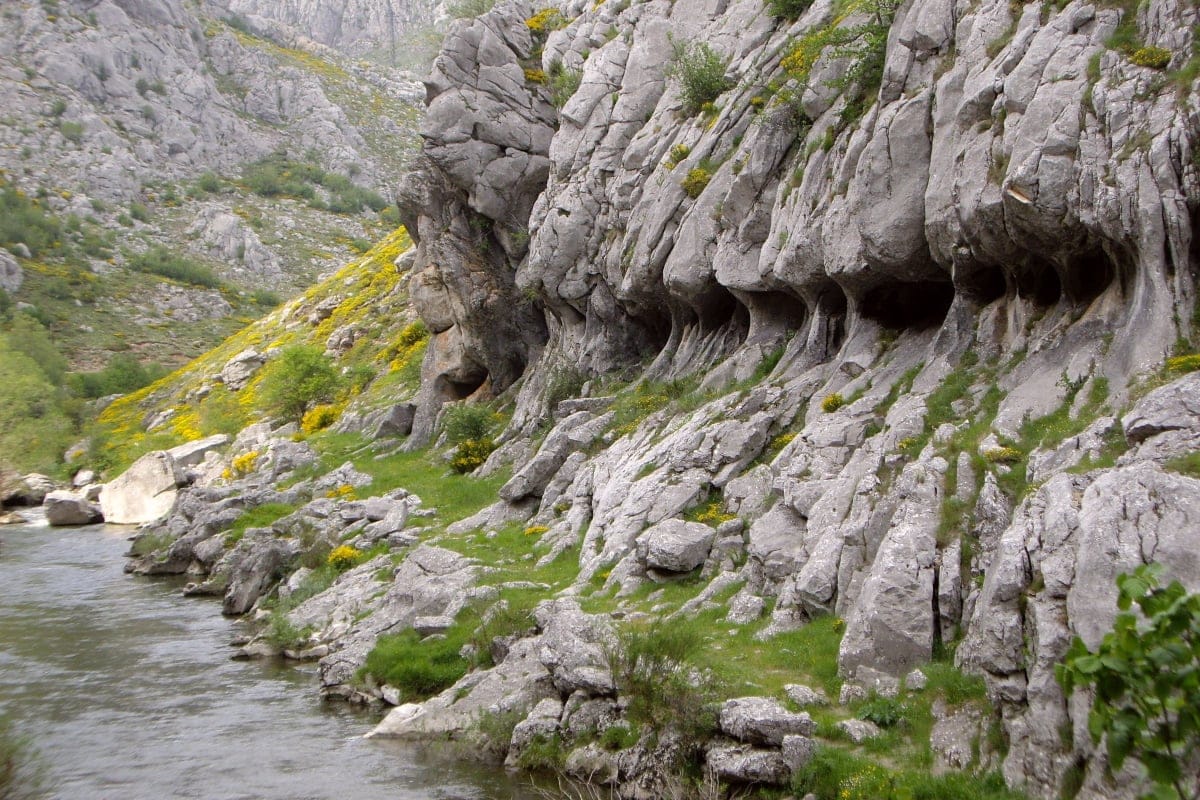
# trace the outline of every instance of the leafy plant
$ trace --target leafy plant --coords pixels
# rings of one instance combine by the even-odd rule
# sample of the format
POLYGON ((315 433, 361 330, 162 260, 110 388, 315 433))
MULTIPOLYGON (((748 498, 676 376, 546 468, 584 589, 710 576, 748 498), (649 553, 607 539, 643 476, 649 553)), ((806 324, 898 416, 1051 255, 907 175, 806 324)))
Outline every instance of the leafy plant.
POLYGON ((840 393, 833 393, 824 397, 821 403, 822 410, 826 413, 832 413, 843 407, 847 401, 840 393))
POLYGON ((319 347, 307 345, 294 345, 283 348, 279 355, 264 367, 260 396, 265 407, 283 416, 295 419, 300 417, 310 402, 330 402, 340 387, 340 378, 332 362, 319 347))
POLYGON ((711 728, 714 723, 711 712, 707 707, 712 691, 712 685, 700 676, 691 662, 703 648, 704 638, 693 625, 657 620, 646 625, 630 625, 619 632, 617 646, 607 654, 609 665, 620 695, 628 700, 628 718, 635 724, 648 725, 658 731, 672 725, 686 734, 698 735, 711 728))
POLYGON ((1195 800, 1200 797, 1200 594, 1189 594, 1178 580, 1163 588, 1158 581, 1162 565, 1143 565, 1117 578, 1119 612, 1111 632, 1105 635, 1094 653, 1077 636, 1056 674, 1067 694, 1078 688, 1093 688, 1095 695, 1087 726, 1094 742, 1105 739, 1111 768, 1118 771, 1130 756, 1140 761, 1155 789, 1143 796, 1152 800, 1195 800))
POLYGON ((487 458, 495 449, 495 444, 493 440, 487 437, 479 439, 468 439, 460 443, 450 462, 450 468, 456 473, 465 474, 473 471, 483 465, 487 458))
POLYGON ((209 288, 221 287, 221 281, 211 269, 186 257, 172 252, 164 246, 156 246, 131 258, 130 265, 134 270, 145 273, 154 274, 184 283, 209 288))
POLYGON ((798 18, 812 5, 813 0, 767 0, 767 7, 769 11, 773 16, 785 19, 794 20, 798 18))
POLYGON ((1134 50, 1130 57, 1130 61, 1136 65, 1157 70, 1165 70, 1172 58, 1171 51, 1161 47, 1153 46, 1145 46, 1134 50))
POLYGON ((711 180, 712 176, 711 172, 703 168, 699 167, 689 171, 687 175, 681 183, 681 186, 689 198, 695 199, 699 197, 711 180))
POLYGON ((908 710, 904 704, 895 698, 889 698, 877 695, 873 695, 858 708, 858 718, 871 722, 885 729, 903 725, 906 721, 908 710))
POLYGON ((730 86, 726 77, 727 61, 718 52, 705 42, 691 42, 683 44, 672 40, 673 56, 666 73, 668 77, 678 81, 685 111, 689 115, 698 113, 705 104, 714 100, 730 86))
POLYGON ((549 82, 551 101, 556 108, 562 109, 578 89, 582 82, 583 73, 581 69, 566 68, 560 62, 556 61, 550 65, 549 82))

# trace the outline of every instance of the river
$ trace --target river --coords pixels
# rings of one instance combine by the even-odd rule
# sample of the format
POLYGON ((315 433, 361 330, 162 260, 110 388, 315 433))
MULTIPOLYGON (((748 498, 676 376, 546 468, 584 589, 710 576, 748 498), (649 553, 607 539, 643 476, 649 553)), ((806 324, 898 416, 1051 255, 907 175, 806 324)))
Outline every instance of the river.
POLYGON ((346 705, 318 699, 314 667, 230 660, 229 640, 239 632, 238 623, 221 616, 218 602, 181 597, 178 582, 133 577, 123 573, 128 530, 93 526, 66 530, 34 525, 0 527, 0 709, 36 747, 47 774, 51 797, 67 800, 163 800, 170 797, 215 800, 379 800, 437 799, 524 800, 539 796, 523 781, 494 770, 403 743, 361 739, 377 717, 346 705))

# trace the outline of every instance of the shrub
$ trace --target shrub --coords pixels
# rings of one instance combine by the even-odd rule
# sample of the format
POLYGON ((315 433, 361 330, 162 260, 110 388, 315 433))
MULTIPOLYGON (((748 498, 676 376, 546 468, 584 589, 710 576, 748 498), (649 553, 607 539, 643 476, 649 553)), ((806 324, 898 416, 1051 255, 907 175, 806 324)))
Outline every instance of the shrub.
POLYGON ((1156 790, 1145 796, 1157 798, 1200 798, 1200 594, 1189 594, 1180 582, 1174 580, 1166 587, 1159 586, 1160 565, 1141 565, 1132 573, 1117 577, 1119 611, 1111 632, 1106 634, 1094 653, 1077 636, 1061 665, 1056 668, 1056 675, 1068 696, 1077 688, 1093 688, 1095 693, 1087 725, 1094 743, 1105 739, 1112 771, 1120 771, 1127 757, 1138 759, 1156 790))
POLYGON ((216 193, 220 191, 222 187, 222 180, 217 174, 211 171, 206 171, 199 176, 196 181, 196 186, 198 190, 207 193, 216 193))
POLYGON ((311 628, 298 626, 291 622, 282 610, 277 609, 272 614, 263 638, 274 647, 281 649, 295 649, 305 645, 312 632, 311 628))
POLYGON ((859 718, 873 723, 884 729, 899 726, 906 722, 907 707, 897 699, 884 697, 877 695, 873 695, 860 706, 858 712, 859 718))
POLYGON ((821 408, 826 413, 833 413, 845 405, 847 400, 839 393, 834 393, 826 396, 822 401, 821 408))
POLYGON ((685 144, 677 144, 671 148, 668 159, 664 164, 669 170, 673 169, 685 160, 691 154, 691 148, 685 144))
POLYGON ((554 30, 560 29, 566 25, 567 21, 558 9, 549 7, 542 9, 525 21, 526 26, 534 35, 544 35, 554 30))
POLYGON ((698 198, 703 191, 711 181, 712 175, 709 171, 701 167, 697 167, 689 171, 687 175, 681 183, 681 186, 690 199, 698 198))
POLYGON ((58 219, 45 211, 36 201, 30 199, 20 190, 3 182, 0 177, 0 247, 12 249, 13 244, 24 244, 34 257, 56 250, 61 246, 62 226, 58 219))
POLYGON ((321 404, 314 407, 303 415, 301 422, 301 429, 303 433, 308 434, 314 433, 327 427, 337 420, 340 414, 340 409, 337 405, 329 404, 321 404))
POLYGON ((674 726, 686 735, 699 736, 713 727, 715 721, 708 706, 713 693, 710 683, 699 675, 691 663, 703 647, 704 639, 695 626, 677 621, 656 620, 646 625, 631 625, 619 631, 617 647, 608 654, 609 667, 620 695, 628 701, 628 719, 636 725, 649 725, 657 731, 674 726))
POLYGON ((252 450, 232 459, 231 466, 231 471, 234 476, 239 477, 246 475, 252 472, 259 457, 258 450, 252 450))
POLYGON ((1192 372, 1200 369, 1200 354, 1190 354, 1167 359, 1166 366, 1168 370, 1176 372, 1192 372))
POLYGON ((469 440, 481 440, 488 437, 492 428, 493 414, 488 407, 476 404, 461 403, 448 406, 443 415, 442 424, 447 440, 452 444, 460 444, 469 440))
POLYGON ((795 20, 809 8, 812 4, 812 0, 767 0, 767 8, 772 15, 777 17, 791 20, 795 20))
POLYGON ((582 82, 582 70, 563 67, 558 61, 551 65, 549 82, 550 88, 551 101, 556 108, 562 109, 578 89, 582 82))
POLYGON ((165 374, 165 370, 160 365, 143 366, 131 353, 114 353, 104 368, 98 372, 75 373, 70 376, 69 384, 73 392, 79 396, 87 398, 97 398, 113 394, 127 394, 147 385, 165 374))
POLYGON ((672 40, 673 57, 667 69, 667 76, 679 82, 685 113, 690 114, 698 113, 704 104, 714 100, 730 86, 725 75, 727 65, 725 59, 707 43, 697 42, 681 44, 672 40))
POLYGON ((465 19, 477 17, 491 10, 495 3, 495 0, 454 0, 448 4, 447 9, 450 16, 457 19, 465 19))
POLYGON ((1165 48, 1154 46, 1145 46, 1137 49, 1129 56, 1131 62, 1136 65, 1157 70, 1165 70, 1173 57, 1171 51, 1165 48))
POLYGON ((59 131, 64 138, 75 144, 79 144, 83 137, 84 127, 81 123, 70 121, 61 121, 59 124, 59 131))
POLYGON ((450 462, 450 469, 459 474, 465 474, 473 471, 481 466, 495 449, 495 443, 489 438, 469 439, 460 443, 450 462))
POLYGON ((1012 464, 1021 461, 1024 456, 1021 450, 1013 447, 1004 446, 989 449, 984 451, 982 455, 988 462, 998 464, 1012 464))
POLYGON ((525 528, 523 532, 524 536, 541 536, 549 531, 549 527, 544 525, 533 525, 525 528))
POLYGON ((222 282, 209 268, 190 259, 173 253, 163 246, 156 246, 143 253, 137 255, 130 259, 130 266, 137 271, 161 276, 184 283, 207 288, 218 288, 222 282))
POLYGON ((525 80, 530 83, 545 84, 547 79, 546 73, 542 69, 528 68, 524 68, 524 74, 525 80))
POLYGON ((380 682, 401 689, 406 701, 423 700, 451 686, 465 674, 469 663, 459 654, 461 643, 450 638, 431 638, 423 641, 416 632, 410 629, 398 634, 381 636, 367 657, 362 672, 370 675, 380 682))
POLYGON ((363 552, 354 547, 349 545, 343 544, 332 550, 327 557, 327 563, 337 571, 342 572, 354 567, 361 563, 363 558, 363 552))
POLYGON ((285 417, 295 419, 300 417, 310 402, 330 402, 340 387, 340 378, 332 362, 319 347, 307 345, 293 345, 283 349, 279 355, 264 367, 260 391, 261 400, 266 408, 285 417))

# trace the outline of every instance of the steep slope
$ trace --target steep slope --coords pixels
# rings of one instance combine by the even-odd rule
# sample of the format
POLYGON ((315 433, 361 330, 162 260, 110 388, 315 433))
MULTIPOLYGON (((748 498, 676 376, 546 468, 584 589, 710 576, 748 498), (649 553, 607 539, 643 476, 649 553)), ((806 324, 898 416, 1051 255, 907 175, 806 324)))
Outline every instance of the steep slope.
MULTIPOLYGON (((1053 674, 1075 634, 1093 646, 1115 617, 1115 575, 1154 560, 1193 591, 1200 589, 1199 449, 1194 342, 1197 180, 1195 6, 1162 0, 1138 7, 872 2, 579 2, 549 11, 515 0, 453 28, 428 80, 422 154, 403 181, 399 208, 416 250, 402 261, 406 296, 430 332, 407 445, 347 415, 342 434, 297 435, 294 427, 253 426, 201 468, 168 517, 143 538, 136 570, 203 573, 231 612, 274 604, 270 629, 247 650, 318 659, 325 692, 398 704, 376 733, 416 738, 481 736, 518 766, 554 765, 633 797, 669 796, 673 772, 701 762, 720 781, 783 784, 824 797, 881 797, 919 785, 931 796, 1010 796, 983 777, 920 783, 925 767, 1001 771, 1007 784, 1037 797, 1134 798, 1145 786, 1133 764, 1113 776, 1087 732, 1087 696, 1065 697, 1053 674), (875 737, 849 716, 910 725, 875 737), (453 445, 455 462, 471 479, 437 472, 453 445), (838 697, 828 710, 798 680, 838 697), (715 721, 703 712, 712 699, 725 700, 715 721), (780 707, 784 694, 813 718, 780 707)), ((117 407, 125 436, 155 412, 201 394, 170 381, 117 407)), ((273 323, 308 331, 320 318, 292 307, 273 323)), ((198 390, 237 345, 193 375, 198 390)), ((381 401, 391 392, 381 383, 363 392, 381 401)))
POLYGON ((37 231, 17 229, 14 216, 5 227, 3 244, 12 250, 14 277, 4 287, 17 301, 32 305, 77 368, 101 367, 112 352, 131 347, 139 358, 174 365, 200 353, 269 306, 272 293, 292 294, 395 225, 377 219, 391 193, 387 176, 399 170, 412 146, 413 85, 387 69, 349 63, 328 48, 288 49, 227 25, 220 9, 173 1, 162 3, 118 2, 6 3, 0 43, 0 99, 6 108, 0 143, 4 188, 22 192, 36 208, 27 216, 57 233, 37 247, 37 231))

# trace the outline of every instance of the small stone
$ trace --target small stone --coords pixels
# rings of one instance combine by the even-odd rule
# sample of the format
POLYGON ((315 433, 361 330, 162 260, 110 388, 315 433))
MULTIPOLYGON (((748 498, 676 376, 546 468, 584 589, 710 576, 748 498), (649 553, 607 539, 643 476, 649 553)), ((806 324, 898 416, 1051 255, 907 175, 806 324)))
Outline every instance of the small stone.
POLYGON ((866 720, 852 719, 840 721, 837 725, 838 729, 842 730, 855 744, 860 744, 869 739, 874 738, 882 734, 882 730, 875 724, 866 720))
POLYGON ((803 707, 808 706, 827 706, 830 702, 823 690, 817 690, 805 685, 797 684, 789 684, 784 686, 784 691, 791 700, 798 705, 803 707))
POLYGON ((817 744, 815 740, 809 737, 800 735, 789 735, 784 737, 782 744, 782 757, 794 773, 811 762, 816 752, 817 744))
POLYGON ((839 696, 839 705, 847 705, 867 698, 867 691, 863 687, 856 684, 846 683, 842 686, 839 696))
POLYGON ((927 676, 919 669, 914 669, 905 677, 905 686, 908 691, 915 692, 924 690, 927 686, 928 680, 927 676))

